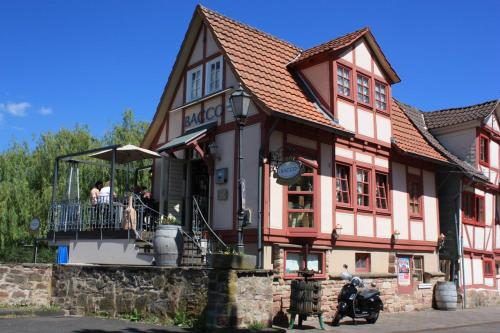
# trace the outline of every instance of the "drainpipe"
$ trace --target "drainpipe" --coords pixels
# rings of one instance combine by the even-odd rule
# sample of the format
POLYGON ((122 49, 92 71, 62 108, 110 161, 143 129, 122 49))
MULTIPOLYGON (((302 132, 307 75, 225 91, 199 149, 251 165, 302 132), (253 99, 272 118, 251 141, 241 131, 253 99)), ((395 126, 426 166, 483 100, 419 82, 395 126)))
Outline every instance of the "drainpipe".
POLYGON ((462 306, 465 310, 466 306, 466 287, 464 269, 464 258, 463 237, 463 233, 460 228, 461 224, 459 221, 459 215, 461 204, 462 181, 460 178, 459 183, 459 188, 458 186, 459 191, 456 198, 455 203, 456 207, 455 212, 455 223, 457 243, 457 251, 459 254, 461 259, 460 272, 461 277, 462 281, 463 293, 463 299, 462 306))
POLYGON ((263 269, 263 225, 263 190, 262 185, 263 179, 264 151, 265 145, 267 145, 270 139, 271 134, 273 133, 279 120, 276 119, 266 135, 265 141, 261 143, 261 146, 259 150, 259 156, 258 179, 258 217, 257 232, 258 230, 256 267, 259 269, 263 269))

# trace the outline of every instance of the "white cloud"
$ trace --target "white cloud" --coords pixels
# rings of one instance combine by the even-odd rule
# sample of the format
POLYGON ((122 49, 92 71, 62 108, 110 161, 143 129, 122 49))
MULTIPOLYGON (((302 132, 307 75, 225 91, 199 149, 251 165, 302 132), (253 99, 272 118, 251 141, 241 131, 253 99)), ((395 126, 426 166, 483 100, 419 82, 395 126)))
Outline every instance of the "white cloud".
POLYGON ((10 114, 17 117, 22 117, 26 116, 26 112, 31 106, 31 104, 27 102, 13 103, 15 102, 10 102, 6 103, 0 103, 0 110, 4 110, 10 114))
POLYGON ((43 106, 44 107, 41 107, 38 111, 39 114, 46 116, 52 114, 53 112, 52 108, 43 106))

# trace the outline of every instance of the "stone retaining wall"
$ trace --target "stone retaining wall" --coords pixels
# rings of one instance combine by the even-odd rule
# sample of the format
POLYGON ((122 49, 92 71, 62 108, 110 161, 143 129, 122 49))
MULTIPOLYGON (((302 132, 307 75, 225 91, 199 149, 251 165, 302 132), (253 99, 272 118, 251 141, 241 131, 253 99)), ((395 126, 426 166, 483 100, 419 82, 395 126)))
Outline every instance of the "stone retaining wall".
MULTIPOLYGON (((375 283, 376 287, 381 293, 381 298, 384 304, 384 311, 389 312, 394 312, 420 310, 431 308, 433 299, 433 288, 427 289, 419 289, 415 288, 413 292, 409 294, 404 294, 398 293, 397 277, 396 274, 358 274, 363 280, 366 286, 370 286, 372 282, 375 283)), ((288 309, 290 305, 291 283, 290 279, 284 279, 279 275, 275 275, 273 282, 273 319, 275 323, 283 323, 288 321, 288 309)), ((339 276, 329 276, 329 278, 321 280, 322 290, 322 296, 321 301, 326 320, 331 320, 336 310, 338 294, 345 283, 339 276)), ((440 274, 429 279, 433 286, 439 280, 444 279, 440 274)))
POLYGON ((469 289, 465 292, 467 293, 466 304, 467 308, 474 308, 486 306, 493 306, 500 305, 500 291, 496 290, 488 289, 469 289))
POLYGON ((53 291, 53 303, 72 314, 106 313, 112 316, 123 314, 130 314, 134 309, 141 315, 153 315, 163 318, 173 318, 178 311, 185 311, 189 316, 199 317, 207 305, 208 270, 200 268, 163 268, 159 267, 95 266, 54 265, 52 285, 53 291))
POLYGON ((52 274, 52 265, 34 264, 2 264, 0 267, 0 306, 18 306, 22 305, 45 306, 50 306, 51 286, 50 282, 52 274))
POLYGON ((268 326, 272 323, 273 297, 273 290, 272 285, 273 277, 273 272, 266 270, 238 270, 216 269, 209 274, 209 285, 207 313, 207 325, 209 328, 228 327, 246 327, 251 324, 259 323, 268 326))

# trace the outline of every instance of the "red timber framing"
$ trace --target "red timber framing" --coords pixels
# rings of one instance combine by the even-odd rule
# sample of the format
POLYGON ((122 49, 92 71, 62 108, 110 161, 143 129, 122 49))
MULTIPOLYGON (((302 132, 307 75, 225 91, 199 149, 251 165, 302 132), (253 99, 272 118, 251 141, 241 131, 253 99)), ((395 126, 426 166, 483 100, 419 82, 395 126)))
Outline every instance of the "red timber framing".
POLYGON ((476 157, 477 168, 482 171, 485 170, 489 170, 486 174, 490 179, 491 182, 498 186, 492 186, 493 189, 500 190, 499 186, 497 185, 500 179, 500 149, 496 150, 498 155, 496 159, 498 164, 495 168, 491 164, 492 159, 490 145, 491 142, 494 142, 500 145, 500 133, 494 130, 483 124, 482 126, 477 128, 476 133, 476 157), (493 171, 496 175, 495 179, 491 179, 490 174, 493 171))

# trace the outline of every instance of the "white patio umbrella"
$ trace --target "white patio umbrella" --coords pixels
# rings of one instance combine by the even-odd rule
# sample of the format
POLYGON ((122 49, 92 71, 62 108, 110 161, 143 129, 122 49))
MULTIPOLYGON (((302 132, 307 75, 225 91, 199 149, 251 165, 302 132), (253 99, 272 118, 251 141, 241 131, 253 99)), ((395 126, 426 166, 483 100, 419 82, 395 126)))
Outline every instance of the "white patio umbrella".
MULTIPOLYGON (((125 164, 131 162, 145 159, 160 158, 161 156, 157 153, 153 151, 136 146, 135 145, 127 144, 116 149, 115 162, 118 164, 125 164)), ((88 156, 108 161, 111 161, 112 157, 112 149, 99 152, 88 155, 88 156)))

